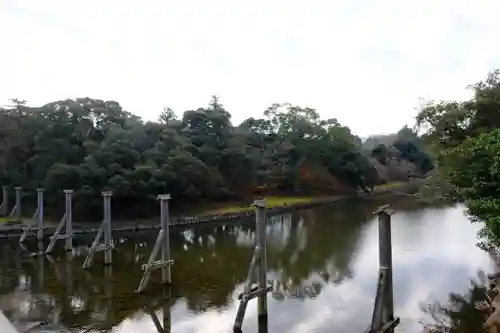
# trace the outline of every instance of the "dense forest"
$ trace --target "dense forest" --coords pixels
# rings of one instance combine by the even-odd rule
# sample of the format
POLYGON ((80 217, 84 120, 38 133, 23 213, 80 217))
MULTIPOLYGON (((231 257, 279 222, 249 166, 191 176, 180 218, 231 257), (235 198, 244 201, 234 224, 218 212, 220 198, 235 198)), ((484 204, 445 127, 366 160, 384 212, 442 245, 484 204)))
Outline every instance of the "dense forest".
POLYGON ((464 101, 452 101, 430 102, 423 106, 417 117, 417 127, 423 134, 423 138, 438 157, 438 168, 444 180, 456 187, 459 199, 465 201, 469 213, 473 220, 480 220, 485 222, 485 227, 481 232, 482 244, 488 247, 500 245, 500 71, 496 70, 488 74, 486 79, 470 87, 473 94, 472 98, 464 101))
POLYGON ((35 107, 18 100, 0 109, 0 184, 24 187, 27 197, 33 188, 40 187, 46 188, 46 199, 49 207, 59 207, 62 200, 61 190, 69 187, 75 189, 75 212, 77 216, 101 211, 100 191, 113 190, 113 204, 124 214, 141 214, 151 209, 157 193, 171 193, 174 205, 188 205, 201 201, 240 200, 254 196, 275 193, 292 195, 317 193, 330 194, 361 191, 370 192, 376 185, 392 179, 386 175, 381 176, 381 168, 405 161, 412 166, 412 171, 391 177, 398 179, 424 175, 434 167, 415 132, 405 127, 388 141, 382 136, 370 138, 365 148, 361 139, 335 119, 322 119, 316 110, 287 104, 273 104, 258 118, 248 118, 236 127, 231 123, 231 115, 214 95, 207 107, 186 111, 179 117, 168 107, 160 114, 157 122, 145 121, 122 108, 118 102, 86 98, 62 100, 35 107))

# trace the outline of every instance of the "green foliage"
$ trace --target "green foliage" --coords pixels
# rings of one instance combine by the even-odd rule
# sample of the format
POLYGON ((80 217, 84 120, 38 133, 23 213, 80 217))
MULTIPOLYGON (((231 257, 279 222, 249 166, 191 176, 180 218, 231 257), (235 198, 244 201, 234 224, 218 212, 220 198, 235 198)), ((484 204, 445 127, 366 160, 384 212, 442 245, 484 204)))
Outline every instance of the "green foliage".
MULTIPOLYGON (((434 169, 434 162, 427 150, 425 145, 415 131, 405 126, 401 130, 394 134, 373 136, 369 137, 363 144, 363 150, 383 166, 391 167, 394 162, 400 165, 395 169, 407 179, 419 175, 425 175, 434 169), (405 170, 401 165, 402 160, 410 162, 412 166, 416 167, 416 175, 412 174, 411 170, 405 170)), ((391 180, 399 180, 394 174, 391 180)))
POLYGON ((433 144, 434 150, 439 152, 438 158, 442 175, 454 186, 458 189, 460 198, 466 201, 471 217, 475 220, 481 220, 485 222, 485 227, 481 232, 482 240, 489 245, 500 245, 500 117, 500 71, 494 71, 488 75, 487 79, 472 86, 473 98, 463 102, 449 102, 429 103, 423 106, 417 118, 417 128, 424 131, 425 140, 433 144))
POLYGON ((161 113, 157 122, 146 122, 126 111, 117 102, 86 98, 62 100, 37 107, 28 107, 24 101, 14 100, 12 104, 0 110, 0 181, 4 184, 19 185, 28 190, 41 186, 46 188, 47 203, 49 208, 59 207, 62 200, 61 189, 75 188, 75 216, 100 215, 101 191, 110 190, 114 191, 113 207, 118 207, 117 212, 129 216, 151 211, 158 193, 171 193, 174 205, 210 200, 238 200, 257 193, 270 192, 297 194, 321 190, 336 191, 342 190, 371 192, 379 177, 368 156, 361 153, 361 140, 335 119, 322 120, 316 110, 285 104, 274 104, 265 111, 263 118, 248 118, 238 126, 232 126, 230 114, 214 95, 207 107, 185 111, 179 119, 173 110, 167 108, 161 113), (320 190, 317 184, 326 185, 320 190))

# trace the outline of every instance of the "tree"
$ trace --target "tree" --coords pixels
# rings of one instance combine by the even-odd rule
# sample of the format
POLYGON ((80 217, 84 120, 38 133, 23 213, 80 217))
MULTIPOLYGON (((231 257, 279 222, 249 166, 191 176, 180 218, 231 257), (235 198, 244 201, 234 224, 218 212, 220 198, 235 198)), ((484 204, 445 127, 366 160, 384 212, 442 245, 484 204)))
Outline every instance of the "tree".
POLYGON ((169 121, 177 119, 177 117, 175 113, 172 109, 167 107, 161 112, 158 118, 158 122, 162 124, 168 124, 169 122, 169 121))
POLYGON ((0 110, 0 178, 3 183, 22 186, 28 190, 41 186, 45 187, 49 209, 55 209, 61 202, 61 189, 70 187, 75 189, 75 217, 99 213, 100 192, 105 189, 113 190, 114 215, 147 214, 155 203, 155 196, 160 193, 172 193, 174 208, 180 204, 219 200, 238 200, 273 191, 288 194, 323 192, 333 194, 344 192, 371 191, 380 178, 369 156, 361 152, 361 140, 335 118, 323 120, 315 109, 288 104, 273 104, 264 113, 262 118, 247 118, 238 127, 232 124, 231 115, 215 94, 206 107, 185 111, 179 119, 171 108, 164 108, 157 122, 146 122, 122 108, 118 102, 88 98, 81 98, 56 101, 37 107, 28 107, 24 101, 14 100, 11 105, 0 110))
POLYGON ((458 102, 454 101, 448 102, 428 103, 423 106, 417 117, 416 128, 424 132, 424 136, 427 141, 433 144, 438 154, 439 167, 441 172, 448 181, 458 189, 460 197, 466 202, 472 219, 484 221, 486 226, 481 232, 482 240, 488 245, 500 245, 500 202, 498 198, 500 183, 500 116, 500 74, 498 70, 490 73, 485 80, 471 86, 473 97, 466 101, 458 102))

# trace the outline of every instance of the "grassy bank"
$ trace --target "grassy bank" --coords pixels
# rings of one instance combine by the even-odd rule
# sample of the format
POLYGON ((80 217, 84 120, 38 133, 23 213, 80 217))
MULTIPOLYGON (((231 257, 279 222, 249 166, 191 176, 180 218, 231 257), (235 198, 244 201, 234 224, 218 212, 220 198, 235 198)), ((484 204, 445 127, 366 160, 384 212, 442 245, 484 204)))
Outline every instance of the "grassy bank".
MULTIPOLYGON (((239 202, 222 202, 216 203, 210 202, 200 205, 192 206, 186 209, 173 212, 172 218, 182 220, 200 219, 204 220, 215 217, 220 218, 227 215, 245 215, 254 211, 254 207, 252 207, 253 199, 239 202)), ((339 194, 327 196, 323 195, 300 196, 286 195, 281 196, 275 195, 263 196, 267 203, 268 209, 273 210, 286 210, 289 208, 299 208, 313 206, 340 200, 345 196, 339 194)), ((390 193, 404 190, 408 183, 402 182, 394 182, 375 187, 373 194, 390 193)), ((56 220, 51 220, 46 216, 45 221, 47 226, 53 226, 57 225, 56 220)), ((127 222, 157 220, 153 217, 151 218, 145 218, 123 221, 120 222, 127 222)), ((5 225, 9 218, 7 217, 0 217, 0 225, 5 225)), ((25 221, 30 217, 26 217, 25 221)), ((90 224, 94 222, 87 222, 90 224)))
MULTIPOLYGON (((291 206, 300 204, 304 204, 312 202, 321 198, 322 197, 310 196, 267 196, 263 198, 265 199, 269 208, 291 206)), ((229 213, 241 213, 255 210, 250 203, 233 203, 231 204, 225 204, 218 207, 206 208, 202 209, 198 209, 200 215, 226 214, 229 213)))
MULTIPOLYGON (((251 206, 251 202, 237 202, 235 203, 230 203, 210 204, 199 207, 193 211, 197 216, 205 216, 222 214, 239 213, 251 212, 255 209, 251 206)), ((322 201, 326 202, 330 199, 337 196, 323 196, 265 196, 264 198, 267 202, 268 208, 288 207, 305 205, 311 203, 322 201)), ((393 182, 374 187, 373 195, 381 192, 389 192, 403 189, 409 184, 406 182, 393 182)))
POLYGON ((401 181, 399 182, 392 182, 376 186, 375 189, 375 191, 388 190, 398 190, 405 187, 410 183, 401 181))

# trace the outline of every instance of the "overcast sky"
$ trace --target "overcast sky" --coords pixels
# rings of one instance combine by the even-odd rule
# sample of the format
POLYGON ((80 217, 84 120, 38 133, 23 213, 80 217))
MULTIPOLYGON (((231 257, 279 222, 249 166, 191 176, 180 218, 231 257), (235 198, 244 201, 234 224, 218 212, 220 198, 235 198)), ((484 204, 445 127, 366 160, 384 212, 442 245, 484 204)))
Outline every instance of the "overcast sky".
POLYGON ((7 103, 10 98, 26 99, 32 105, 66 98, 85 97, 117 100, 125 109, 153 121, 165 105, 178 112, 206 105, 212 94, 218 94, 236 123, 250 116, 258 117, 273 102, 286 102, 316 108, 323 117, 335 117, 360 135, 395 131, 406 123, 411 124, 421 97, 437 99, 459 99, 467 96, 466 86, 483 78, 489 70, 500 67, 500 46, 498 42, 500 1, 492 0, 376 0, 301 0, 176 0, 0 0, 0 38, 2 45, 0 68, 0 103, 7 103))

